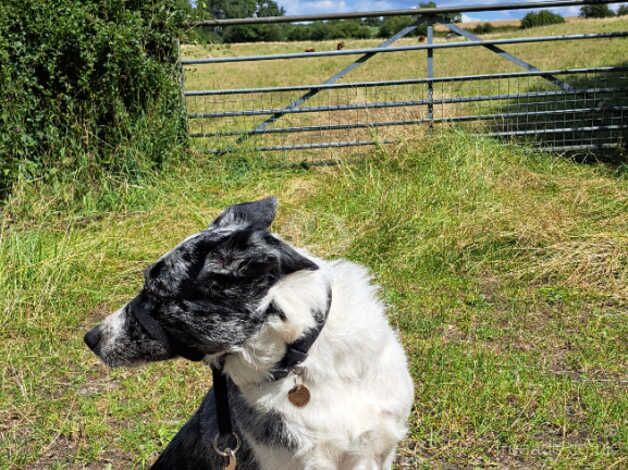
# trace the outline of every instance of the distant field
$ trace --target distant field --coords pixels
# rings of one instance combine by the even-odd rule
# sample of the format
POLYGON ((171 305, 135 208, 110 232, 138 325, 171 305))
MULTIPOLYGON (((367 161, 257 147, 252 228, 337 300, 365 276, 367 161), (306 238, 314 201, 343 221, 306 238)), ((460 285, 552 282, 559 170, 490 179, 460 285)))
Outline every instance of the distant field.
MULTIPOLYGON (((481 24, 489 23, 497 28, 503 27, 507 27, 518 28, 521 24, 521 20, 513 20, 509 19, 507 20, 479 21, 468 21, 459 25, 466 29, 471 30, 481 24)), ((448 32, 449 30, 447 27, 441 24, 436 24, 434 27, 435 31, 440 32, 448 32)), ((569 17, 564 20, 569 21, 573 18, 569 17)))
MULTIPOLYGON (((481 24, 490 23, 496 28, 509 27, 517 28, 521 26, 521 21, 517 19, 508 19, 504 20, 480 21, 468 21, 463 23, 462 26, 466 29, 471 30, 475 27, 481 24)), ((564 17, 566 23, 578 23, 599 21, 604 23, 608 22, 608 19, 599 19, 601 20, 584 18, 577 16, 564 17)), ((435 30, 440 32, 449 31, 445 26, 439 24, 435 26, 435 30)))
MULTIPOLYGON (((566 157, 508 145, 453 129, 424 138, 418 129, 410 129, 401 144, 327 153, 335 166, 288 166, 283 156, 243 152, 210 158, 195 145, 156 174, 143 174, 134 184, 104 184, 72 200, 72 185, 23 184, 0 212, 0 433, 0 469, 146 469, 194 411, 211 385, 210 371, 202 365, 178 360, 130 369, 107 370, 81 341, 85 331, 133 296, 142 285, 142 270, 186 236, 203 229, 225 205, 275 194, 281 203, 273 229, 288 241, 327 258, 345 257, 368 266, 381 286, 391 323, 397 328, 409 357, 416 393, 407 436, 400 448, 395 470, 475 468, 540 469, 626 469, 628 452, 628 175, 625 154, 610 162, 579 163, 566 157)), ((188 88, 257 86, 320 81, 350 61, 342 59, 197 67, 185 74, 188 88)), ((570 67, 625 63, 628 57, 626 42, 609 40, 507 48, 540 67, 570 67)), ((383 55, 347 78, 353 80, 425 76, 425 53, 383 55)), ((472 55, 436 52, 436 75, 517 69, 486 51, 476 49, 472 55)), ((245 54, 335 47, 335 42, 318 43, 248 44, 215 47, 183 46, 186 56, 245 54)), ((627 30, 628 19, 576 22, 580 32, 627 30)), ((520 32, 537 35, 574 32, 571 24, 520 32)), ((253 105, 239 100, 222 103, 192 103, 193 109, 253 105)), ((348 41, 348 47, 372 45, 377 41, 348 41)), ((357 94, 337 99, 371 99, 357 94)), ((423 97, 424 88, 405 91, 423 97)))
MULTIPOLYGON (((219 89, 320 83, 355 60, 357 56, 189 66, 185 69, 185 83, 187 89, 219 89)), ((502 48, 539 68, 547 70, 625 64, 628 57, 628 38, 595 40, 551 42, 535 44, 507 45, 502 48)), ((520 67, 483 48, 435 50, 434 55, 434 76, 471 75, 489 73, 523 71, 520 67)), ((273 127, 329 124, 427 118, 427 107, 423 105, 380 109, 369 109, 288 115, 280 119, 273 127)), ((378 54, 339 82, 403 79, 427 77, 426 51, 378 54)), ((418 100, 427 98, 427 88, 424 84, 371 89, 346 89, 322 92, 307 102, 307 106, 324 106, 379 101, 418 100)), ((256 43, 211 46, 183 45, 184 57, 211 57, 300 52, 312 48, 318 51, 335 49, 337 41, 316 42, 256 43)), ((434 99, 462 96, 523 93, 532 90, 556 89, 554 85, 539 77, 461 83, 435 84, 434 99)), ((260 95, 236 95, 225 97, 189 97, 188 106, 190 111, 208 111, 281 108, 299 96, 298 91, 260 95)), ((519 37, 619 31, 628 30, 628 17, 605 20, 573 20, 565 24, 485 35, 484 38, 519 37)), ((381 128, 376 131, 372 129, 303 134, 296 136, 265 138, 262 142, 275 144, 295 142, 316 142, 330 140, 371 139, 374 133, 380 138, 403 138, 408 135, 408 128, 381 128)), ((190 120, 191 131, 210 132, 220 130, 249 130, 268 116, 249 116, 224 119, 190 120)), ((508 100, 500 101, 437 105, 433 114, 438 118, 500 111, 512 103, 508 100)), ((373 47, 382 40, 344 40, 346 48, 373 47)), ((605 81, 595 76, 570 77, 577 83, 601 84, 605 81)), ((417 38, 405 38, 396 43, 400 45, 417 44, 417 38)), ((204 143, 228 145, 233 138, 204 143)), ((421 132, 421 127, 413 127, 412 133, 421 132)), ((540 107, 533 103, 527 106, 533 110, 540 107)), ((446 42, 446 38, 438 37, 435 42, 446 42)))

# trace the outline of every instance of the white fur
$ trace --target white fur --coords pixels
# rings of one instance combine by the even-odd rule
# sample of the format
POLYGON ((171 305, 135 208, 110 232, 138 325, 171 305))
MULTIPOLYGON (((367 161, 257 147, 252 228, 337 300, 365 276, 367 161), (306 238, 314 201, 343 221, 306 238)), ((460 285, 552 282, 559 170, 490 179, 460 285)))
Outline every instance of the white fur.
POLYGON ((257 335, 240 348, 231 352, 225 362, 225 370, 239 387, 247 401, 261 412, 276 410, 285 417, 289 431, 298 439, 299 445, 296 453, 261 445, 246 435, 263 470, 331 470, 343 469, 370 470, 391 468, 396 445, 406 432, 406 421, 413 401, 413 383, 408 372, 405 354, 386 318, 384 308, 365 268, 347 261, 328 262, 312 258, 321 268, 316 271, 302 271, 286 277, 271 289, 261 308, 266 307, 271 301, 286 314, 287 321, 274 316, 257 335), (286 344, 293 341, 316 323, 311 314, 312 308, 325 311, 328 286, 332 289, 332 304, 326 324, 303 365, 305 372, 303 382, 310 390, 311 402, 300 409, 288 401, 288 391, 295 385, 295 375, 290 375, 282 380, 271 382, 265 381, 269 370, 283 356, 286 344))
POLYGON ((118 336, 124 331, 125 316, 124 308, 121 308, 109 315, 103 320, 100 327, 102 336, 105 341, 101 348, 105 351, 111 348, 115 345, 118 336))

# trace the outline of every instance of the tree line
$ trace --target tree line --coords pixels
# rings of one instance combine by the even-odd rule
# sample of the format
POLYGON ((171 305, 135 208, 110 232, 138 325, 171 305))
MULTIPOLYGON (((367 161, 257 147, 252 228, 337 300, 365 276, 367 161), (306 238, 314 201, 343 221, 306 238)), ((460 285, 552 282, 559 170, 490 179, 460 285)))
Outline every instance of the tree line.
MULTIPOLYGON (((298 24, 243 25, 220 28, 200 28, 188 31, 189 39, 205 42, 222 42, 227 43, 273 41, 316 41, 349 38, 359 39, 376 38, 388 38, 414 21, 413 17, 383 17, 328 21, 320 21, 298 24)), ((273 0, 198 0, 193 7, 188 0, 178 0, 181 8, 185 9, 191 19, 260 17, 275 16, 284 16, 287 11, 273 0)), ((527 28, 565 22, 563 17, 548 10, 527 13, 522 20, 521 28, 527 28)), ((598 18, 628 15, 628 6, 620 5, 616 12, 604 4, 582 6, 580 16, 587 18, 598 18)), ((489 21, 476 26, 474 32, 481 34, 493 32, 495 28, 489 21)), ((427 26, 421 23, 412 34, 416 36, 426 35, 427 26)), ((447 21, 461 22, 461 14, 443 15, 447 21)), ((418 3, 419 8, 437 7, 434 1, 418 3)))
MULTIPOLYGON (((243 25, 220 28, 204 28, 191 34, 196 35, 195 39, 202 39, 215 42, 235 43, 240 42, 275 41, 311 41, 347 38, 363 39, 379 37, 389 37, 415 20, 411 17, 401 17, 369 18, 327 21, 318 21, 299 24, 289 24, 243 25)), ((188 4, 186 8, 190 17, 194 19, 217 18, 215 19, 252 17, 285 16, 285 9, 272 0, 199 0, 194 8, 188 4)), ((418 26, 413 35, 425 35, 427 26, 423 24, 418 26)), ((436 7, 436 3, 431 1, 417 4, 419 8, 427 8, 436 7)), ((461 14, 445 15, 449 21, 461 22, 461 14)))

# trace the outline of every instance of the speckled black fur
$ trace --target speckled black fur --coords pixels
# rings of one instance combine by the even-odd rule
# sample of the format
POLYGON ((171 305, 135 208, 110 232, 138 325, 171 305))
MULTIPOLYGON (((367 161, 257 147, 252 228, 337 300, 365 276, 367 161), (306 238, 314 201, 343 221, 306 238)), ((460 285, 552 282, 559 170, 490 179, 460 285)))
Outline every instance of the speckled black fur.
MULTIPOLYGON (((177 434, 151 468, 153 470, 190 470, 195 469, 222 470, 225 464, 225 459, 216 454, 212 447, 212 443, 217 431, 215 401, 213 390, 209 391, 195 414, 177 434)), ((228 381, 229 398, 233 417, 233 424, 234 430, 241 438, 241 447, 237 454, 238 470, 259 470, 258 465, 248 443, 243 430, 257 442, 269 446, 287 449, 296 449, 296 442, 286 428, 284 421, 278 413, 260 413, 250 406, 243 397, 238 389, 232 382, 228 381)))
MULTIPOLYGON (((179 355, 200 357, 225 351, 230 347, 241 344, 257 332, 270 315, 283 315, 274 308, 259 309, 260 302, 274 284, 282 277, 298 270, 318 268, 314 263, 271 234, 268 229, 275 215, 275 199, 269 198, 260 201, 230 206, 205 231, 184 241, 146 270, 144 285, 140 292, 118 315, 116 320, 106 321, 89 332, 85 338, 86 343, 106 363, 113 366, 168 359, 179 355), (157 334, 139 319, 146 314, 157 326, 157 334), (186 354, 180 351, 184 345, 186 354)), ((154 469, 222 469, 225 461, 212 450, 212 441, 217 432, 214 395, 211 390, 196 413, 179 432, 154 465, 154 469)), ((247 443, 243 431, 261 444, 291 449, 296 447, 295 440, 288 432, 281 416, 275 413, 260 413, 247 403, 235 385, 229 381, 228 387, 234 428, 242 438, 242 446, 238 454, 238 470, 255 470, 259 468, 247 443)))

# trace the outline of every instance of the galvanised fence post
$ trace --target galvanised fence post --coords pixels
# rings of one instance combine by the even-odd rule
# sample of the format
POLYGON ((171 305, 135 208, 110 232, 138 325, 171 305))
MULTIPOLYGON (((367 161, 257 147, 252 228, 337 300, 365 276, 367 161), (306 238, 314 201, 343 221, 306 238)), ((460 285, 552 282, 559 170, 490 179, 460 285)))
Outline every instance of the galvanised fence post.
MULTIPOLYGON (((427 92, 428 110, 429 130, 433 130, 434 119, 433 112, 433 48, 429 47, 427 50, 427 68, 428 88, 427 92)), ((427 42, 430 47, 433 42, 433 18, 429 16, 428 20, 427 33, 427 42)))
POLYGON ((177 37, 175 45, 177 57, 177 62, 176 64, 179 82, 180 92, 184 114, 184 122, 186 133, 189 136, 188 117, 187 101, 186 98, 185 87, 184 66, 183 68, 181 49, 180 41, 177 37))

